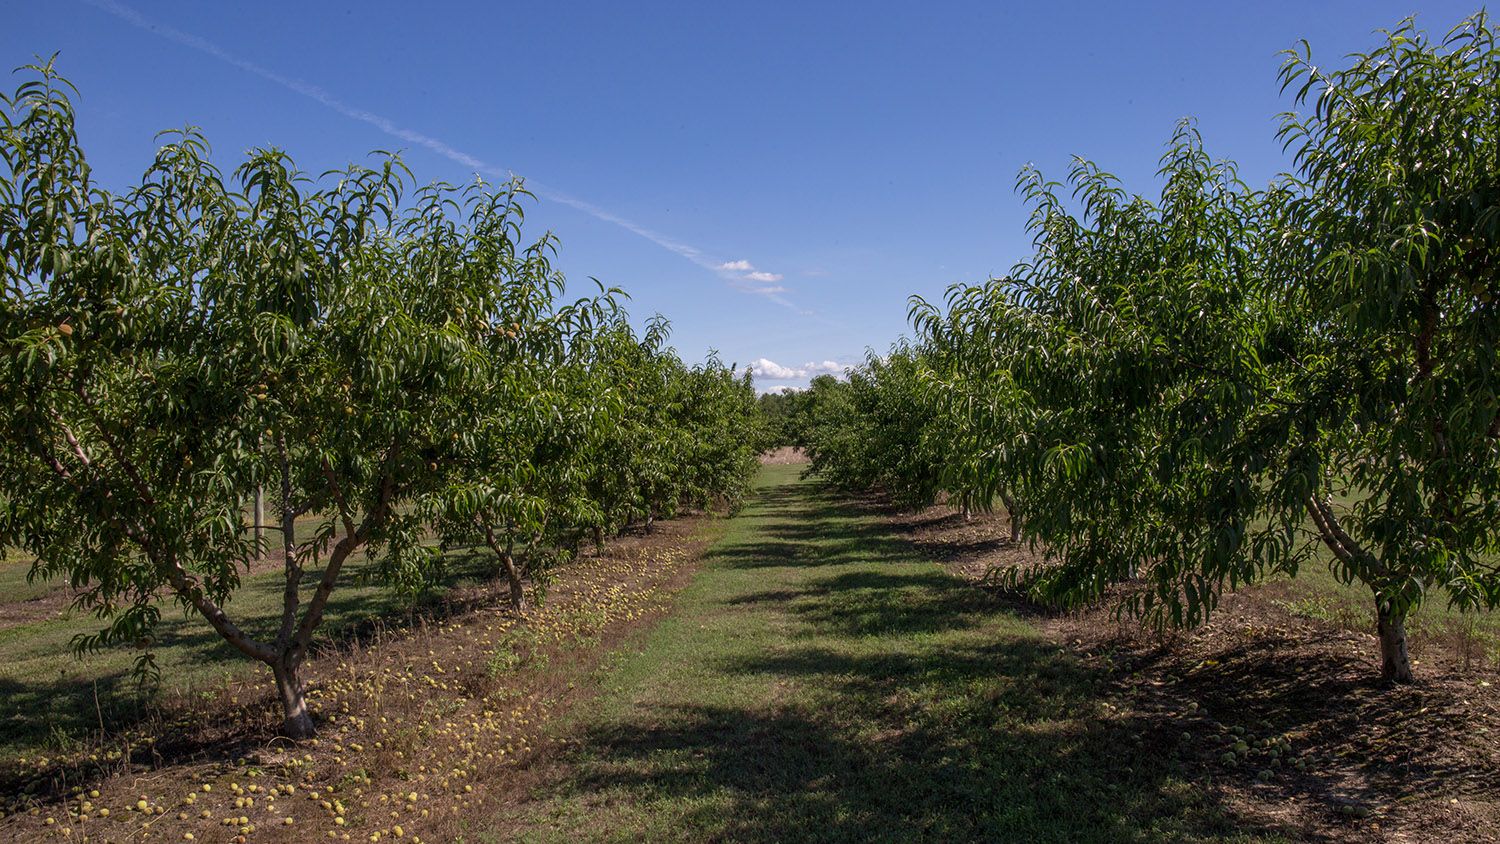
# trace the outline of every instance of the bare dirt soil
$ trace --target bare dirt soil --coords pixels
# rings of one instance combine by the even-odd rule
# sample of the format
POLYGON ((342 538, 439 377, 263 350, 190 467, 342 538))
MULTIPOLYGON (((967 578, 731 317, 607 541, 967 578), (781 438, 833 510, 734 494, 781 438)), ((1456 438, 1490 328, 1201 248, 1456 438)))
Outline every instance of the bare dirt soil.
MULTIPOLYGON (((496 829, 556 836, 574 821, 603 835, 616 821, 691 841, 694 828, 756 841, 871 831, 848 806, 910 820, 911 803, 885 807, 891 782, 933 788, 944 798, 928 820, 960 828, 968 813, 946 799, 973 786, 989 797, 1006 787, 1034 801, 1053 793, 1004 772, 1094 777, 1094 792, 1055 795, 1064 803, 1143 786, 1123 829, 1203 833, 1225 817, 1245 836, 1314 841, 1500 841, 1500 676, 1439 639, 1422 643, 1418 683, 1393 689, 1379 685, 1374 636, 1290 611, 1282 583, 1228 594, 1211 623, 1194 631, 1158 635, 1115 617, 1109 604, 1077 613, 1053 613, 997 586, 992 571, 1040 561, 1038 549, 1009 541, 1005 515, 962 516, 943 506, 908 514, 818 491, 805 480, 765 494, 711 567, 728 598, 696 583, 701 618, 674 633, 682 646, 646 655, 645 636, 664 618, 728 523, 704 516, 658 523, 656 533, 625 536, 563 568, 524 619, 509 613, 500 584, 459 589, 420 612, 360 631, 314 659, 308 672, 320 738, 297 745, 272 738, 280 715, 263 677, 249 673, 210 694, 164 699, 152 720, 36 759, 0 760, 0 840, 141 841, 469 840, 496 829), (628 714, 653 699, 631 681, 656 694, 743 695, 737 682, 784 703, 795 686, 810 694, 805 722, 747 721, 740 745, 715 724, 678 735, 656 724, 641 747, 595 735, 572 718, 608 698, 628 714), (871 774, 869 728, 923 714, 927 739, 871 774), (940 782, 912 760, 937 747, 983 765, 936 766, 952 776, 940 782), (973 733, 949 710, 968 693, 975 713, 1010 712, 1009 733, 981 717, 973 733), (1089 694, 1063 710, 999 706, 1086 688, 1089 694), (1182 775, 1185 792, 1168 799, 1145 772, 1151 765, 1182 775), (583 771, 578 794, 545 801, 560 771, 583 771), (587 818, 520 813, 515 806, 564 807, 588 805, 587 818), (822 648, 802 662, 767 656, 809 641, 822 648), (932 559, 970 584, 911 568, 932 559), (781 802, 757 803, 768 784, 784 786, 781 802), (656 662, 682 674, 680 689, 665 683, 656 662), (905 663, 891 648, 935 648, 905 663), (760 654, 746 665, 729 658, 736 647, 760 654), (1012 618, 1010 634, 975 619, 1012 618), (618 680, 614 665, 652 668, 618 680), (809 585, 773 589, 772 574, 809 585), (747 625, 751 606, 774 623, 747 625), (823 639, 786 637, 803 626, 823 639), (705 689, 699 673, 723 675, 705 689), (1101 680, 1068 686, 1071 675, 1101 680)), ((803 456, 789 448, 762 458, 789 485, 803 456)), ((1106 801, 1085 810, 1114 819, 1106 801)))
POLYGON ((544 726, 594 689, 584 681, 608 655, 661 616, 721 528, 717 518, 702 516, 658 522, 653 534, 636 533, 609 542, 602 557, 589 553, 560 570, 541 602, 520 619, 509 612, 501 584, 456 591, 422 613, 346 640, 336 652, 321 653, 308 664, 309 696, 319 723, 319 738, 296 745, 273 737, 281 716, 265 678, 253 673, 212 695, 164 700, 154 718, 130 730, 39 758, 3 760, 0 776, 0 840, 164 840, 304 842, 312 839, 450 841, 463 836, 469 819, 513 792, 545 740, 544 726))
MULTIPOLYGON (((1109 670, 1117 707, 1153 715, 1174 729, 1150 731, 1178 739, 1145 752, 1180 753, 1179 741, 1191 747, 1205 788, 1218 789, 1240 815, 1303 830, 1307 841, 1497 841, 1500 831, 1500 675, 1479 668, 1443 641, 1424 642, 1416 684, 1391 688, 1380 685, 1376 636, 1300 616, 1286 609, 1282 583, 1227 594, 1209 625, 1192 631, 1156 635, 1114 615, 1114 600, 1083 612, 1058 614, 1011 596, 1030 621, 1092 665, 1109 670)), ((1009 567, 1040 562, 1040 550, 1010 541, 1006 515, 977 514, 967 521, 948 506, 890 515, 891 523, 950 570, 985 588, 1000 591, 992 574, 1009 567)))
POLYGON ((760 461, 762 465, 784 465, 809 463, 809 459, 800 448, 783 446, 764 453, 760 455, 760 461))

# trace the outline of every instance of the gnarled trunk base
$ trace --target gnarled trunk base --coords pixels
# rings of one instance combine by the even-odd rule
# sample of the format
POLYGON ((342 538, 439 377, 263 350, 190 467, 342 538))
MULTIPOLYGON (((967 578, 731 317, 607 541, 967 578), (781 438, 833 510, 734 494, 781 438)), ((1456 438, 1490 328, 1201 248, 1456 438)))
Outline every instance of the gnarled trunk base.
POLYGON ((316 728, 307 707, 304 687, 298 675, 301 659, 283 654, 272 667, 279 697, 283 706, 284 718, 281 730, 282 734, 295 740, 311 739, 316 733, 316 728))
POLYGON ((1404 625, 1406 613, 1396 612, 1388 607, 1377 604, 1377 631, 1380 642, 1382 665, 1382 679, 1388 683, 1409 683, 1414 681, 1404 625))

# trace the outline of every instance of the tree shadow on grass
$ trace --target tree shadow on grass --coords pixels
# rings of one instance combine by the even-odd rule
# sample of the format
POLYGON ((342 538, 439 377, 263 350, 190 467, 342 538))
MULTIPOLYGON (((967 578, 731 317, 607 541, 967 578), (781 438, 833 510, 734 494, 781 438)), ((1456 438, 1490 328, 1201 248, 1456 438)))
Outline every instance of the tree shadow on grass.
POLYGON ((790 612, 819 632, 847 636, 879 636, 937 632, 993 625, 998 604, 993 596, 941 573, 851 571, 820 578, 801 589, 749 593, 726 601, 729 605, 786 604, 790 612))
POLYGON ((630 718, 589 729, 576 761, 580 774, 565 787, 571 793, 673 807, 672 833, 685 840, 776 841, 1151 841, 1172 839, 1296 836, 1292 831, 1244 826, 1181 776, 1176 735, 1160 719, 1106 718, 1093 713, 1097 675, 1041 641, 1005 641, 990 646, 911 654, 851 655, 815 648, 741 661, 728 669, 816 683, 825 692, 814 701, 770 708, 680 705, 649 708, 630 718))
MULTIPOLYGON (((789 639, 771 652, 730 654, 714 665, 723 676, 761 675, 797 691, 768 704, 707 705, 687 696, 662 705, 638 705, 623 716, 585 728, 553 793, 592 805, 631 805, 656 814, 657 834, 684 840, 772 841, 1134 841, 1298 837, 1297 832, 1247 824, 1190 782, 1183 757, 1190 749, 1170 719, 1115 715, 1101 706, 1099 692, 1111 677, 1020 626, 1003 597, 934 571, 858 504, 835 499, 816 486, 800 485, 772 490, 787 516, 767 519, 752 541, 723 547, 714 555, 719 566, 734 569, 798 566, 817 569, 797 583, 729 596, 724 608, 779 608, 798 623, 789 639)), ((641 834, 627 825, 582 829, 585 838, 619 838, 641 834)))
MULTIPOLYGON (((1180 710, 1186 700, 1202 706, 1193 727, 1207 736, 1198 743, 1200 756, 1214 757, 1240 736, 1252 744, 1268 736, 1296 736, 1289 759, 1301 759, 1306 771, 1279 770, 1271 787, 1284 794, 1308 797, 1331 813, 1336 810, 1360 818, 1424 798, 1434 800, 1463 797, 1489 804, 1500 803, 1495 754, 1473 730, 1472 684, 1434 678, 1412 685, 1393 687, 1381 684, 1365 658, 1340 651, 1333 645, 1311 646, 1304 638, 1271 632, 1231 641, 1200 660, 1186 660, 1170 647, 1143 648, 1131 641, 1116 642, 1122 670, 1136 677, 1172 676, 1171 685, 1139 684, 1132 691, 1138 709, 1180 710)), ((1248 761, 1251 769, 1268 764, 1266 751, 1255 749, 1248 761)))
POLYGON ((867 505, 834 495, 819 485, 801 484, 764 491, 754 504, 754 515, 764 520, 756 540, 724 544, 712 550, 707 558, 711 563, 738 569, 775 568, 793 566, 822 568, 855 563, 887 562, 912 559, 910 544, 865 519, 870 511, 867 505))

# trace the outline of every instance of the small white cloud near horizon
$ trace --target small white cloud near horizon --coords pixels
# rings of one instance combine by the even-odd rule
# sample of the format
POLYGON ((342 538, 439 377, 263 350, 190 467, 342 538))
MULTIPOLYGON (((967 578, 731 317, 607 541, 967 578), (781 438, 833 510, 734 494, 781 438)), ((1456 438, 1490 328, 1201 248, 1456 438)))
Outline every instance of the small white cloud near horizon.
POLYGON ((744 292, 765 296, 781 304, 789 304, 779 295, 787 291, 787 287, 775 284, 784 278, 784 274, 757 270, 752 262, 744 258, 717 264, 714 269, 734 287, 744 292))
POLYGON ((767 358, 762 357, 751 362, 748 367, 755 376, 773 381, 785 381, 805 379, 824 374, 843 375, 851 365, 843 364, 830 360, 818 362, 808 362, 799 367, 789 367, 781 365, 767 358))
POLYGON ((845 364, 830 360, 826 360, 818 363, 808 363, 803 366, 810 375, 826 374, 843 375, 848 369, 852 368, 852 364, 845 364))
POLYGON ((771 380, 791 380, 804 377, 799 371, 782 366, 766 358, 759 358, 749 363, 749 368, 754 375, 771 380))

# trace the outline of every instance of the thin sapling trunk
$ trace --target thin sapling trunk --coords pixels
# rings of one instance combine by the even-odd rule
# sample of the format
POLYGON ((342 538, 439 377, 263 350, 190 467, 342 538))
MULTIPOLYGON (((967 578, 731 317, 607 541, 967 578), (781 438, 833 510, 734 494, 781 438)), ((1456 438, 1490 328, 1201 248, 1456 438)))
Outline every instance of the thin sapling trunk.
POLYGON ((527 608, 522 576, 514 558, 514 539, 510 537, 502 548, 492 528, 487 519, 484 527, 486 542, 500 560, 502 573, 507 579, 509 587, 509 597, 512 609, 517 615, 524 614, 527 608))
POLYGON ((265 532, 265 503, 263 486, 257 485, 255 489, 253 503, 253 537, 255 545, 255 553, 258 560, 265 554, 264 538, 265 532))
POLYGON ((1019 541, 1021 533, 1021 526, 1019 514, 1014 499, 1008 494, 1002 493, 1001 498, 1007 510, 1007 514, 1009 523, 1009 536, 1010 542, 1015 543, 1019 541))

